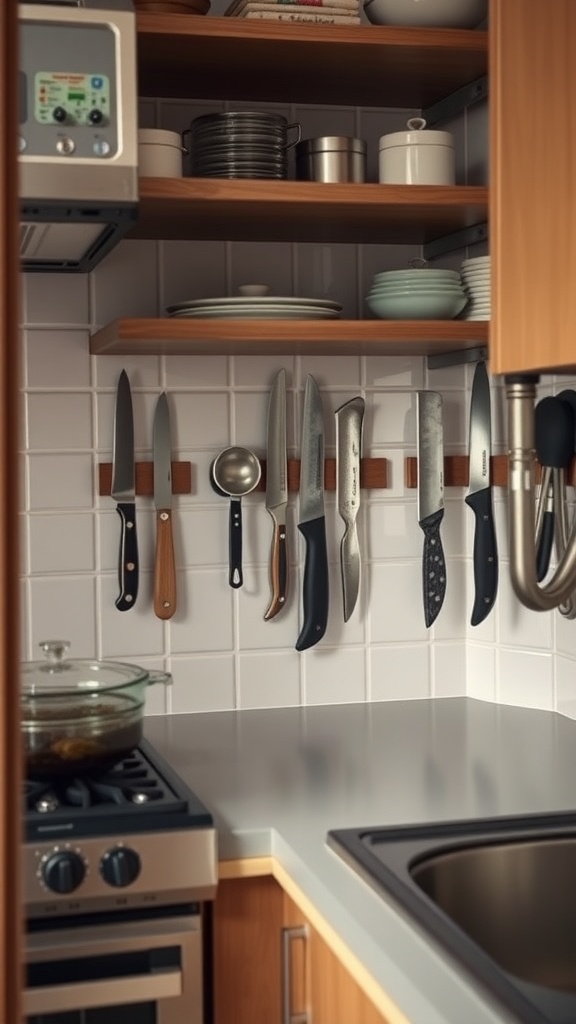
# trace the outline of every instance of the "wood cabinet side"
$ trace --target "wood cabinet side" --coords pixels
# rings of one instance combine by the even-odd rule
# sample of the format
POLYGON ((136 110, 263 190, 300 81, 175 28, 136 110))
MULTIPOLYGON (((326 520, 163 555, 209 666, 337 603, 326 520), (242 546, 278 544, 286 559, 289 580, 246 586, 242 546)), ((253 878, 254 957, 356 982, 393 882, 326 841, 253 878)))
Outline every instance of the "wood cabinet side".
POLYGON ((490 334, 491 372, 499 374, 518 371, 571 370, 576 366, 576 94, 574 87, 574 63, 576 59, 576 5, 573 0, 558 0, 544 4, 539 0, 490 0, 490 247, 492 255, 492 318, 490 334))

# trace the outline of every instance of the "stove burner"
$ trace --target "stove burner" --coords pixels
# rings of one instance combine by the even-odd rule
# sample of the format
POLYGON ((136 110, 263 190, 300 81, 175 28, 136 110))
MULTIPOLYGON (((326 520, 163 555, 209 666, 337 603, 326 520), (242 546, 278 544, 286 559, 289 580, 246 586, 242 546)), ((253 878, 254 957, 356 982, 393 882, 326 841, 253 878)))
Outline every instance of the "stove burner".
POLYGON ((63 807, 76 807, 85 808, 106 804, 139 804, 163 798, 163 791, 156 778, 150 777, 146 767, 138 757, 129 757, 104 775, 75 777, 58 780, 26 780, 25 785, 26 810, 36 810, 42 813, 49 813, 63 807))
POLYGON ((69 836, 84 837, 117 834, 123 835, 179 828, 213 826, 212 817, 205 807, 144 739, 127 757, 105 772, 80 776, 25 780, 23 796, 26 838, 35 842, 53 837, 69 836))

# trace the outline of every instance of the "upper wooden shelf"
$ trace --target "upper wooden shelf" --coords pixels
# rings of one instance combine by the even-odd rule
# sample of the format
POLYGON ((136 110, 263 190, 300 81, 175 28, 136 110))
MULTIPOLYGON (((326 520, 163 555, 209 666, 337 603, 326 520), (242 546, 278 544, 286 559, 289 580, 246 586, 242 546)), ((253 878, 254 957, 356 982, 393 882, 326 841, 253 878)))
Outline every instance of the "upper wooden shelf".
POLYGON ((166 318, 157 319, 136 318, 115 320, 91 336, 90 353, 98 355, 187 355, 191 354, 260 355, 316 354, 321 355, 426 355, 458 351, 487 344, 489 323, 485 321, 438 321, 330 320, 323 321, 269 320, 210 320, 166 318))
POLYGON ((131 238, 167 239, 231 240, 374 243, 379 244, 424 244, 444 235, 485 222, 488 217, 488 189, 481 186, 452 186, 355 184, 329 184, 298 181, 189 178, 141 178, 139 187, 140 197, 137 223, 130 233, 131 238))
POLYGON ((280 101, 305 104, 318 103, 380 107, 427 107, 487 73, 488 34, 484 31, 403 28, 366 25, 314 25, 247 21, 243 19, 179 14, 140 13, 137 17, 138 39, 138 89, 141 96, 280 101))

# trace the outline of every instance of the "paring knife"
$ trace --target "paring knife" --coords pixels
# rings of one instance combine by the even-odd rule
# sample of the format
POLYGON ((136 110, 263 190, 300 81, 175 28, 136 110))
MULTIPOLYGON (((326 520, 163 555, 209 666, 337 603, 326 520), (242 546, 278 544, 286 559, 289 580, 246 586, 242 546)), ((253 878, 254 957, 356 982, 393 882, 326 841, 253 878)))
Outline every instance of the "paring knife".
POLYGON ((475 521, 473 552, 474 585, 475 593, 471 621, 472 627, 480 624, 490 612, 496 599, 498 584, 498 560, 490 477, 491 433, 491 407, 489 382, 485 361, 477 364, 474 375, 471 400, 469 432, 469 487, 465 502, 474 511, 475 521))
POLYGON ((156 616, 162 619, 170 619, 176 610, 176 579, 172 524, 172 489, 170 415, 166 393, 162 393, 158 399, 154 418, 153 437, 154 498, 156 512, 156 540, 154 582, 154 609, 156 616))
POLYGON ((440 532, 440 528, 444 513, 443 431, 442 414, 442 396, 435 391, 418 391, 417 396, 418 491, 418 522, 424 533, 424 542, 422 572, 424 609, 426 626, 430 627, 438 616, 444 600, 446 588, 446 567, 440 532))
POLYGON ((121 520, 121 533, 118 572, 120 593, 115 603, 117 610, 124 611, 133 607, 137 599, 139 576, 137 535, 135 511, 135 471, 133 415, 130 385, 126 371, 122 370, 117 387, 115 411, 111 495, 117 503, 117 511, 121 520))
POLYGON ((306 650, 321 640, 326 630, 329 604, 328 565, 323 492, 324 486, 324 434, 322 401, 315 379, 309 374, 305 386, 299 496, 299 519, 298 528, 305 538, 306 548, 303 587, 303 624, 295 646, 298 651, 306 650))
POLYGON ((286 517, 288 498, 286 434, 286 372, 282 368, 276 376, 271 390, 268 413, 267 436, 266 491, 266 508, 274 523, 270 562, 271 599, 264 615, 265 620, 273 619, 285 606, 287 594, 287 562, 286 517))
POLYGON ((362 442, 362 433, 365 405, 364 398, 356 397, 339 407, 335 412, 337 457, 336 462, 337 493, 338 511, 345 525, 345 531, 341 541, 340 554, 343 600, 344 622, 348 621, 354 611, 360 587, 361 563, 356 521, 360 505, 360 465, 362 442))

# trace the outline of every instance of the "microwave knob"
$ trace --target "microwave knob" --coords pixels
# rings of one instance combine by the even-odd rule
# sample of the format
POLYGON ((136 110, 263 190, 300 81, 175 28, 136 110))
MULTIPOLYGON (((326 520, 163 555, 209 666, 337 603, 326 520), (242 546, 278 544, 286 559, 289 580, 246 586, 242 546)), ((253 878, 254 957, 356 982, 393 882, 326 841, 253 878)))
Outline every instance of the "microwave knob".
POLYGON ((107 851, 102 858, 100 864, 100 871, 103 878, 109 885, 119 888, 123 888, 134 882, 140 873, 141 864, 139 856, 135 851, 127 847, 116 847, 107 851))
POLYGON ((64 895, 72 892, 78 888, 85 876, 85 865, 79 853, 69 850, 56 851, 51 854, 41 863, 41 876, 46 886, 50 891, 64 895))
POLYGON ((67 113, 66 109, 60 106, 57 106, 52 113, 53 120, 60 124, 64 123, 67 119, 67 113))

